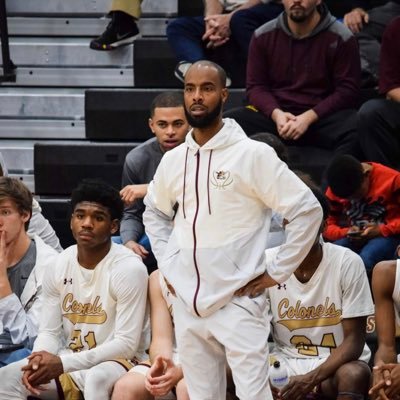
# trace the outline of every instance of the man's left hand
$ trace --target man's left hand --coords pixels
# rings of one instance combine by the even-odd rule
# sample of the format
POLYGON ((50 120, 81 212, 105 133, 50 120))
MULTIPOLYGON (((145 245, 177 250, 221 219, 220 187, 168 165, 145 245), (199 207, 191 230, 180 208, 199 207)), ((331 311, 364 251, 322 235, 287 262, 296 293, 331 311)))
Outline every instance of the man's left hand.
POLYGON ((315 380, 311 373, 304 375, 299 375, 290 377, 289 383, 284 387, 283 387, 279 393, 279 397, 284 399, 297 400, 303 400, 307 394, 313 391, 317 383, 316 384, 315 380))
POLYGON ((59 376, 64 372, 62 363, 60 357, 56 355, 50 353, 46 351, 41 351, 32 353, 28 358, 29 362, 26 366, 22 367, 22 371, 24 371, 23 382, 26 387, 30 390, 30 388, 36 388, 48 383, 53 379, 59 376))

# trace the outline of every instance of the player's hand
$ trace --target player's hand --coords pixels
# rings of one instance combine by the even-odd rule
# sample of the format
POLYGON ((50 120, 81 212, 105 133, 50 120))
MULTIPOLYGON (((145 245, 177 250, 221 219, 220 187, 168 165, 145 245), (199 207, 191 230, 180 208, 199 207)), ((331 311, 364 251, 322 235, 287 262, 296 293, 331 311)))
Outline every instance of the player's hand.
POLYGON ((133 204, 135 200, 144 198, 145 197, 147 193, 147 189, 148 185, 146 184, 140 184, 136 185, 128 185, 123 188, 120 192, 121 199, 124 201, 125 205, 129 206, 133 204))
POLYGON ((381 366, 374 366, 373 371, 373 383, 368 393, 371 400, 389 400, 385 393, 384 389, 391 385, 391 381, 390 372, 386 369, 382 368, 382 364, 381 366))
POLYGON ((27 380, 30 387, 34 388, 47 383, 53 379, 59 376, 64 372, 62 363, 60 357, 56 355, 50 353, 46 351, 41 351, 32 353, 28 358, 29 362, 26 366, 22 367, 23 372, 30 371, 31 373, 27 376, 27 380))
POLYGON ((0 280, 2 276, 7 277, 7 270, 10 265, 10 254, 9 249, 6 244, 6 236, 8 234, 4 231, 0 231, 0 280))
POLYGON ((136 242, 132 240, 131 240, 124 244, 124 245, 135 253, 139 255, 142 259, 146 258, 149 254, 149 253, 145 248, 145 247, 136 242))
POLYGON ((361 8, 355 8, 344 16, 344 23, 353 33, 357 33, 360 32, 363 27, 364 22, 366 25, 369 21, 369 16, 367 12, 361 8))
POLYGON ((171 359, 158 356, 155 359, 153 364, 146 376, 145 383, 146 388, 152 395, 157 397, 164 396, 171 391, 171 390, 183 377, 183 373, 181 367, 174 364, 174 363, 171 359))
POLYGON ((303 400, 308 393, 312 392, 317 384, 315 380, 311 370, 311 373, 303 375, 299 375, 290 377, 289 383, 279 391, 279 396, 284 399, 291 400, 303 400))
POLYGON ((386 381, 386 386, 384 390, 386 396, 390 399, 396 399, 400 393, 400 365, 398 364, 390 363, 392 364, 385 364, 381 366, 382 369, 390 372, 390 385, 388 385, 386 381))
POLYGON ((42 358, 40 354, 36 356, 28 358, 28 363, 26 366, 22 367, 23 374, 22 378, 22 382, 23 384, 29 392, 36 396, 39 396, 42 391, 46 390, 45 387, 44 387, 40 385, 35 387, 30 384, 29 379, 32 374, 36 371, 38 370, 40 363, 42 358))

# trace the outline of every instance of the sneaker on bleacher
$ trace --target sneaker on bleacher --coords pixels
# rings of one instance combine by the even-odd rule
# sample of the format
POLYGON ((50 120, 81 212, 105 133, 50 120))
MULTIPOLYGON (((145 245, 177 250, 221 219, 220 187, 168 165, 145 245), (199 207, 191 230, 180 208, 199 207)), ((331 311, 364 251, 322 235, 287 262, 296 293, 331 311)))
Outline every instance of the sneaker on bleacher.
POLYGON ((110 13, 112 17, 111 20, 106 29, 101 35, 90 42, 90 48, 96 50, 112 50, 125 45, 133 43, 140 35, 140 33, 135 19, 129 15, 121 11, 114 11, 110 13))

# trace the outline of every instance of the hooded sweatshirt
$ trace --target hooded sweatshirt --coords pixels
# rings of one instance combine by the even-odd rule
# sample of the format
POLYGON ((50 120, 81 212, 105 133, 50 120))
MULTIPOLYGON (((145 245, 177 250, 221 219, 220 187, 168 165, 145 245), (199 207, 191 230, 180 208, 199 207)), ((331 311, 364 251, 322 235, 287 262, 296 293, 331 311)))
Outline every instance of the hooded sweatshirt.
POLYGON ((233 119, 224 119, 222 129, 201 147, 194 140, 191 131, 186 137, 185 143, 165 154, 149 187, 145 201, 146 209, 143 216, 146 229, 161 272, 174 288, 177 295, 189 311, 195 315, 203 317, 211 314, 229 302, 237 289, 241 288, 251 280, 267 271, 278 283, 286 280, 302 261, 311 247, 321 223, 322 212, 319 204, 309 189, 277 156, 273 149, 266 144, 249 139, 239 125, 233 119), (264 251, 266 247, 271 217, 271 209, 275 210, 290 222, 286 228, 287 240, 274 260, 266 266, 264 251))
POLYGON ((263 25, 255 31, 250 44, 247 71, 247 94, 250 103, 269 118, 274 109, 278 108, 298 115, 310 109, 314 110, 320 119, 341 110, 354 108, 357 106, 360 87, 360 60, 357 42, 349 29, 337 21, 329 12, 325 5, 321 5, 319 9, 321 16, 320 22, 309 35, 300 39, 293 35, 288 26, 286 12, 282 13, 279 17, 263 25))

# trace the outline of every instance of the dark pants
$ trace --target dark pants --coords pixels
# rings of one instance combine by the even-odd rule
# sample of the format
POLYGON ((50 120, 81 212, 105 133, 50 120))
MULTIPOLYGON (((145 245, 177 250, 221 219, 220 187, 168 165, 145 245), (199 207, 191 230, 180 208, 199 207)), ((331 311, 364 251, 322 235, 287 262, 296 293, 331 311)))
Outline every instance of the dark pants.
POLYGON ((395 252, 397 247, 400 243, 400 237, 396 235, 397 236, 382 237, 378 237, 370 240, 360 249, 354 246, 351 240, 345 238, 335 241, 335 244, 352 249, 354 251, 359 254, 363 261, 367 271, 370 276, 372 270, 377 263, 381 261, 394 259, 396 257, 395 252))
POLYGON ((365 155, 367 161, 373 161, 378 162, 393 168, 400 168, 400 103, 384 99, 374 99, 365 103, 360 109, 358 113, 358 134, 361 147, 365 155))
MULTIPOLYGON (((305 146, 309 146, 331 150, 336 154, 351 154, 359 158, 360 156, 357 142, 356 127, 356 122, 357 112, 354 110, 342 110, 319 120, 310 126, 307 132, 297 140, 282 140, 286 145, 305 146)), ((277 128, 273 120, 267 117, 263 114, 252 110, 248 108, 242 107, 230 110, 224 113, 224 117, 233 118, 239 123, 247 135, 263 132, 268 132, 278 136, 277 128)))

